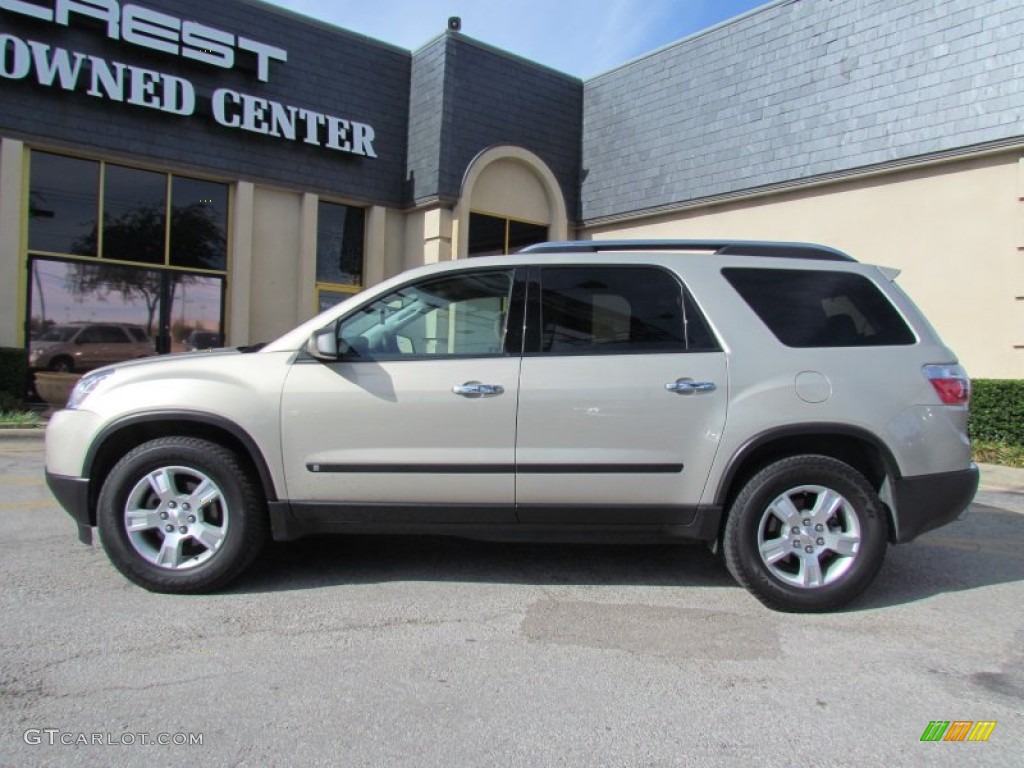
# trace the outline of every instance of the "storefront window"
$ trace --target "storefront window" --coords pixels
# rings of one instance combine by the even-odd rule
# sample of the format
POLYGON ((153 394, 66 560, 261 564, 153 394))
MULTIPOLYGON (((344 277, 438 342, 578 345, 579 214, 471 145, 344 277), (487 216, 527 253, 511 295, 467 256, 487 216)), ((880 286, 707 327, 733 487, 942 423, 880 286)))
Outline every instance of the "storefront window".
POLYGON ((170 250, 170 263, 174 266, 210 270, 225 270, 227 261, 227 241, 226 237, 228 206, 228 190, 226 185, 213 182, 175 176, 172 180, 170 250))
POLYGON ((28 242, 30 250, 41 252, 96 256, 98 252, 97 235, 98 227, 100 166, 98 162, 33 151, 31 180, 28 207, 28 242))
POLYGON ((473 212, 470 215, 469 242, 468 256, 498 255, 513 253, 529 245, 544 242, 549 238, 547 226, 473 212))
POLYGON ((164 264, 166 242, 167 175, 159 173, 106 164, 104 176, 103 238, 101 251, 104 258, 158 265, 164 264))
POLYGON ((222 345, 227 256, 228 186, 224 184, 108 163, 33 151, 30 158, 29 245, 30 287, 28 313, 31 367, 75 371, 141 356, 222 345), (67 350, 53 347, 49 339, 75 332, 67 350), (101 350, 93 338, 126 339, 101 350))
POLYGON ((360 290, 363 285, 363 273, 365 230, 365 209, 323 201, 319 201, 318 212, 316 273, 319 311, 323 311, 360 290))
POLYGON ((38 369, 81 371, 111 363, 164 352, 177 352, 223 344, 210 342, 221 339, 224 278, 172 270, 149 269, 97 261, 62 261, 32 258, 30 267, 29 360, 31 367, 38 369), (119 340, 105 348, 84 346, 95 338, 119 340), (75 330, 88 331, 83 336, 75 330))

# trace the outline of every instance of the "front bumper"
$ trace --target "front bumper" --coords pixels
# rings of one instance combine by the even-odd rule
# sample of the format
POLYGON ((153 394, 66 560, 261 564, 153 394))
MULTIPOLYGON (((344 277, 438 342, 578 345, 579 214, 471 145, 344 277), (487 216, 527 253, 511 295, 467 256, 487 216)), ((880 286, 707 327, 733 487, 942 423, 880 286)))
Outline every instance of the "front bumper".
POLYGON ((909 542, 926 532, 952 522, 969 506, 977 491, 980 478, 978 467, 972 463, 968 469, 953 472, 900 478, 893 483, 893 496, 895 504, 895 542, 900 543, 909 542))
POLYGON ((92 540, 92 527, 95 523, 91 516, 89 500, 89 480, 84 478, 63 476, 54 474, 46 469, 45 476, 47 485, 60 504, 71 516, 77 522, 79 539, 84 543, 91 544, 92 540))

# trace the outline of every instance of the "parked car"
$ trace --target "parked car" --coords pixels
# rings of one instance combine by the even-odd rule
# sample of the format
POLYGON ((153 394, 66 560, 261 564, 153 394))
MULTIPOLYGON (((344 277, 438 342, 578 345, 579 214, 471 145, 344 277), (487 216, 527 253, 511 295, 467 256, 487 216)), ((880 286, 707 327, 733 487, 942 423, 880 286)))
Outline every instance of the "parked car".
POLYGON ((29 364, 32 368, 64 372, 85 371, 114 363, 155 355, 155 346, 144 329, 135 325, 112 323, 75 323, 51 326, 36 339, 29 341, 29 364))
POLYGON ((859 596, 874 578, 890 543, 903 543, 953 520, 967 508, 979 483, 966 432, 970 379, 915 305, 895 283, 896 270, 861 264, 839 251, 817 245, 726 241, 544 243, 517 254, 437 264, 408 272, 347 300, 264 347, 121 364, 88 374, 47 428, 46 473, 50 487, 89 541, 94 525, 113 564, 129 579, 153 591, 188 593, 219 589, 247 569, 268 536, 281 541, 317 534, 424 533, 498 539, 695 539, 721 551, 732 576, 770 607, 796 611, 830 610, 859 596))

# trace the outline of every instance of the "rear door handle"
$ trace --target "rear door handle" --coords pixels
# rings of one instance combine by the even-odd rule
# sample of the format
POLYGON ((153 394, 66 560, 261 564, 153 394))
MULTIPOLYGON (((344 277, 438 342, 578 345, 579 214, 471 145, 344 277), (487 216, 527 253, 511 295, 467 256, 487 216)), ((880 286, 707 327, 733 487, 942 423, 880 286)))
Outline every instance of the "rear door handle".
POLYGON ((454 386, 451 390, 454 394, 469 398, 477 398, 498 396, 505 392, 504 386, 493 384, 485 384, 475 381, 471 381, 463 384, 454 386))
POLYGON ((665 389, 672 392, 683 395, 691 395, 697 393, 708 392, 712 392, 717 389, 717 385, 713 382, 705 381, 699 382, 687 377, 666 384, 665 389))

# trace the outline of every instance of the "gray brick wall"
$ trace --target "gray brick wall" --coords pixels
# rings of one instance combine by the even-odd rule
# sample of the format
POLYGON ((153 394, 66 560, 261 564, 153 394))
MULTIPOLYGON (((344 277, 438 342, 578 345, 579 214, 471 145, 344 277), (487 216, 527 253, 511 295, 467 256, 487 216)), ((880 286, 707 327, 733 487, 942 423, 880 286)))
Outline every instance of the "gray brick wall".
POLYGON ((0 80, 0 132, 100 153, 123 153, 171 167, 194 168, 232 178, 264 180, 361 202, 400 206, 408 196, 405 186, 411 54, 250 0, 145 0, 143 6, 287 49, 288 64, 272 64, 269 83, 258 82, 254 73, 218 68, 107 39, 103 33, 76 23, 69 30, 0 12, 0 31, 26 39, 51 42, 61 47, 185 77, 196 86, 202 110, 209 112, 208 98, 215 88, 224 87, 372 125, 376 132, 377 160, 221 127, 210 116, 184 118, 47 87, 28 81, 0 80))
POLYGON ((723 27, 689 39, 585 83, 581 205, 584 220, 633 212, 1021 136, 1024 128, 1024 1, 1006 0, 784 0, 723 27))

